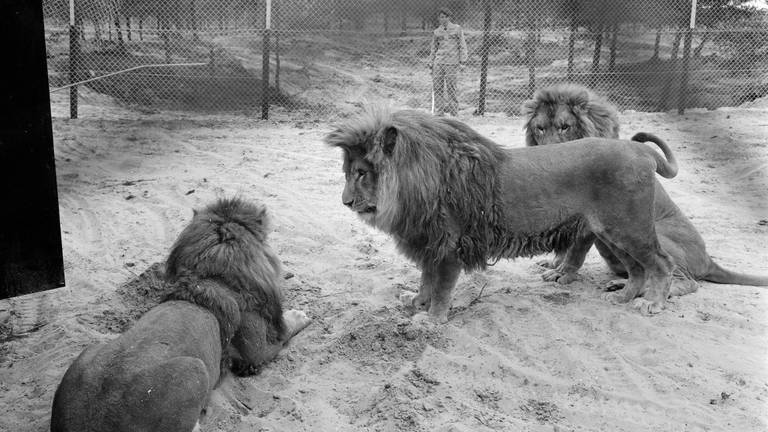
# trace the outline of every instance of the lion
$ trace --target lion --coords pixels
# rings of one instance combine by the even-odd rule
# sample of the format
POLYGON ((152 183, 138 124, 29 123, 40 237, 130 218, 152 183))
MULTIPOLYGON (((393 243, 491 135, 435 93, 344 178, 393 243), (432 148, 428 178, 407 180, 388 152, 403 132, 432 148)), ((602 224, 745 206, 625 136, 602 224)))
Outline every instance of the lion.
MULTIPOLYGON (((619 138, 618 112, 614 106, 585 87, 574 84, 558 84, 538 91, 532 99, 523 104, 522 113, 526 120, 526 146, 535 146, 560 143, 588 137, 619 138)), ((690 221, 670 198, 660 182, 655 180, 655 228, 662 248, 671 255, 675 265, 676 282, 670 291, 670 295, 682 295, 694 292, 698 289, 698 280, 720 283, 762 286, 768 286, 768 277, 748 275, 725 269, 713 261, 707 252, 704 240, 690 221)), ((578 270, 581 266, 593 240, 598 251, 615 274, 623 277, 628 273, 621 263, 601 241, 593 236, 585 236, 580 243, 575 243, 565 250, 557 251, 554 261, 544 261, 540 263, 551 269, 543 274, 544 280, 555 281, 566 284, 576 279, 578 270)), ((631 138, 635 141, 650 141, 658 144, 659 138, 651 134, 640 133, 631 138)), ((609 281, 609 287, 621 287, 624 282, 620 280, 609 281)))
POLYGON ((285 343, 310 323, 304 312, 293 310, 283 311, 281 294, 278 283, 281 278, 281 263, 266 241, 269 221, 264 205, 234 198, 220 200, 194 213, 191 223, 180 233, 167 258, 165 276, 172 289, 166 299, 143 315, 130 329, 112 341, 87 347, 69 367, 55 393, 52 409, 51 431, 143 431, 188 432, 199 428, 199 420, 210 394, 230 364, 244 372, 252 372, 261 364, 274 358, 285 343))
POLYGON ((535 146, 544 143, 560 143, 587 137, 619 138, 619 129, 618 112, 614 106, 587 88, 576 84, 558 84, 537 91, 532 100, 526 101, 521 108, 522 115, 527 118, 525 131, 527 146, 535 146))
POLYGON ((647 314, 659 313, 664 306, 671 281, 672 261, 658 243, 653 224, 653 208, 655 172, 669 179, 677 174, 677 165, 671 150, 663 142, 658 144, 665 156, 639 142, 589 138, 555 148, 548 146, 507 149, 484 137, 460 121, 408 110, 392 112, 382 109, 371 109, 329 132, 324 139, 327 145, 342 149, 346 182, 342 194, 342 202, 368 224, 393 236, 399 250, 422 269, 421 284, 416 297, 403 296, 403 301, 427 310, 430 321, 447 322, 452 290, 462 269, 468 271, 484 269, 491 260, 537 255, 561 248, 586 233, 600 238, 629 270, 629 282, 620 290, 605 295, 610 301, 626 303, 635 298, 634 306, 647 314))

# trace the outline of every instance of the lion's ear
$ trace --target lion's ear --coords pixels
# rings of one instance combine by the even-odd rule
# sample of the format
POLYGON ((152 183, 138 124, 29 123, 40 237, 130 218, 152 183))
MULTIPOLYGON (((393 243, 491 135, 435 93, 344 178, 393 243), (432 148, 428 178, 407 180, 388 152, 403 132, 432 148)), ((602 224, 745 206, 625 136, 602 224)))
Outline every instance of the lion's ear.
POLYGON ((383 153, 388 156, 391 156, 394 150, 398 134, 397 128, 390 126, 384 131, 381 143, 383 153))
POLYGON ((532 99, 524 102, 520 108, 521 115, 527 117, 531 118, 536 111, 538 107, 539 103, 536 99, 532 99))
POLYGON ((583 111, 587 111, 590 100, 590 93, 584 89, 575 95, 572 100, 572 105, 577 108, 583 111))

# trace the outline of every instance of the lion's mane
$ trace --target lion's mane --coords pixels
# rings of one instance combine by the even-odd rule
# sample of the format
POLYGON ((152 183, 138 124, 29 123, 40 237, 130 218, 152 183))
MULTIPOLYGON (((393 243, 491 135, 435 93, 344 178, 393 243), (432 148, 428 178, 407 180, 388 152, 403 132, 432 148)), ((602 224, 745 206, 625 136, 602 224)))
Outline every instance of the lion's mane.
POLYGON ((286 331, 285 324, 282 318, 281 294, 278 287, 281 271, 280 261, 266 242, 269 221, 265 206, 244 201, 237 198, 220 199, 200 211, 196 211, 192 221, 179 235, 167 259, 165 277, 176 286, 165 300, 186 300, 210 310, 217 318, 220 325, 222 346, 227 346, 240 324, 242 312, 255 311, 269 323, 267 337, 270 342, 278 341, 286 331), (230 295, 220 295, 221 289, 226 289, 230 295))
POLYGON ((521 108, 521 112, 526 121, 526 146, 532 146, 546 144, 538 142, 531 123, 538 113, 545 113, 548 119, 553 119, 559 108, 566 108, 576 120, 575 128, 569 137, 570 140, 589 137, 619 138, 619 129, 618 112, 612 104, 586 87, 572 83, 562 83, 538 90, 531 100, 524 102, 521 108))
POLYGON ((466 271, 485 268, 490 260, 504 257, 531 256, 550 250, 554 244, 567 244, 578 230, 582 221, 574 219, 543 233, 509 234, 503 224, 504 209, 499 197, 501 193, 498 172, 506 157, 499 146, 461 122, 448 118, 438 118, 421 112, 405 110, 392 113, 384 109, 368 109, 364 114, 339 126, 325 137, 326 144, 344 149, 344 166, 346 171, 352 159, 361 157, 372 164, 378 177, 377 200, 377 215, 371 224, 393 235, 400 250, 419 264, 440 262, 455 249, 466 271), (390 154, 385 154, 388 148, 386 141, 396 139, 390 154))

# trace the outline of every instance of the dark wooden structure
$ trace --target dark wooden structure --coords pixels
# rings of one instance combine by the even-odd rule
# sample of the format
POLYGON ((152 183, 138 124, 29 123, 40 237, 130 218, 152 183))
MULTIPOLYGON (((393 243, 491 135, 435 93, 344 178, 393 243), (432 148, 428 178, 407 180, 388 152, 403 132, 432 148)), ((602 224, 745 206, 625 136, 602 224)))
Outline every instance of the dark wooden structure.
POLYGON ((40 0, 2 0, 2 12, 0 16, 0 39, 3 44, 0 65, 4 72, 0 76, 0 299, 62 286, 64 282, 63 261, 55 169, 42 7, 40 0))

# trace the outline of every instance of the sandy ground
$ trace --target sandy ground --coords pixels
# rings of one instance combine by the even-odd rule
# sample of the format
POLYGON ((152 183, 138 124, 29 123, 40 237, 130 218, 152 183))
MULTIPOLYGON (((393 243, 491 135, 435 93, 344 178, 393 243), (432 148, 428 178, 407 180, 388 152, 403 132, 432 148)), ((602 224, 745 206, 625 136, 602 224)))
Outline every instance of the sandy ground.
MULTIPOLYGON (((429 332, 414 325, 395 297, 403 290, 417 290, 420 271, 396 252, 392 240, 365 225, 341 204, 342 176, 340 153, 320 141, 331 125, 274 113, 275 121, 241 117, 196 117, 139 113, 100 106, 81 106, 81 120, 67 120, 66 104, 54 103, 54 136, 67 287, 44 293, 0 301, 4 341, 0 349, 0 431, 47 431, 53 392, 70 362, 86 345, 114 338, 154 301, 140 275, 161 261, 194 209, 222 196, 238 195, 266 203, 275 221, 271 241, 292 276, 284 284, 288 306, 306 310, 314 320, 260 376, 227 379, 215 393, 203 431, 768 431, 768 291, 760 288, 703 283, 699 292, 671 300, 666 311, 651 318, 601 300, 599 286, 613 277, 595 252, 591 252, 582 271, 583 279, 565 287, 542 281, 534 259, 505 260, 484 272, 462 275, 456 288, 449 323, 429 332)), ((768 112, 764 103, 748 108, 654 114, 623 112, 623 137, 640 130, 658 133, 672 145, 682 165, 679 177, 662 183, 706 239, 711 256, 726 267, 768 274, 768 112)), ((519 118, 496 117, 479 119, 466 116, 465 121, 503 145, 522 146, 523 134, 519 118)))

